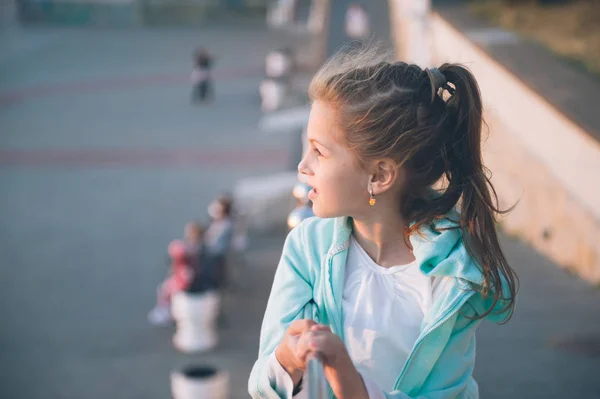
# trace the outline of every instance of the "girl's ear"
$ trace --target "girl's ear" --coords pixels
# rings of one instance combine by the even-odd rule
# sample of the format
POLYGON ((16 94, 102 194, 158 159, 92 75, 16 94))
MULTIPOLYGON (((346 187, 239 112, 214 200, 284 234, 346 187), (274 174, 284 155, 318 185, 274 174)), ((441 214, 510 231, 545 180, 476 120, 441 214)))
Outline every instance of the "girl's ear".
POLYGON ((390 159, 383 159, 377 161, 374 166, 374 171, 370 182, 373 184, 373 194, 380 194, 389 190, 394 186, 401 177, 402 171, 394 161, 390 159))

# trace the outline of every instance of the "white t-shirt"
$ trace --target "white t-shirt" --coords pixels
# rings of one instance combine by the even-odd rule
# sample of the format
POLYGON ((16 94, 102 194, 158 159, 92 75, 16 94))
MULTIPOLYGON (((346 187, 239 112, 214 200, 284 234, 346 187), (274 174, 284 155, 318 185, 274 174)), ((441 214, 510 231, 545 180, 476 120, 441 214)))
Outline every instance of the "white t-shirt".
MULTIPOLYGON (((352 236, 350 243, 346 264, 343 294, 344 335, 346 348, 357 369, 362 376, 371 399, 384 398, 380 390, 391 391, 418 336, 424 316, 431 306, 434 291, 438 291, 439 284, 429 277, 422 274, 416 262, 386 268, 375 263, 352 236)), ((273 352, 269 361, 268 373, 272 383, 288 392, 286 398, 292 398, 293 383, 290 377, 278 362, 273 352)), ((293 397, 296 399, 305 398, 306 391, 302 391, 293 397)))

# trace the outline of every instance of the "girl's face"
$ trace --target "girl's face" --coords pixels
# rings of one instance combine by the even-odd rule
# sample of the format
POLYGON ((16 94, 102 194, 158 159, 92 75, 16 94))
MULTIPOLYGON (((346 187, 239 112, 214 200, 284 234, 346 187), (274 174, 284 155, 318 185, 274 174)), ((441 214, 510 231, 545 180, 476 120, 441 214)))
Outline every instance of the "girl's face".
POLYGON ((315 101, 312 105, 308 124, 307 135, 310 147, 297 168, 304 179, 314 189, 308 194, 313 203, 313 210, 316 216, 324 218, 361 215, 369 205, 369 198, 368 187, 371 176, 356 164, 354 155, 342 143, 343 134, 336 122, 336 114, 334 108, 320 101, 315 101))

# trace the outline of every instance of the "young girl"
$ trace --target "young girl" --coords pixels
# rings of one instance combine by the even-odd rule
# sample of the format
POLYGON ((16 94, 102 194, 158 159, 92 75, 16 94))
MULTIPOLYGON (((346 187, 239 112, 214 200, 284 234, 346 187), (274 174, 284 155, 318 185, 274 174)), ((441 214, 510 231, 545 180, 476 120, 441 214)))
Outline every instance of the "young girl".
POLYGON ((312 189, 310 196, 316 218, 307 219, 288 235, 275 276, 262 327, 259 354, 248 383, 252 398, 280 398, 303 397, 302 378, 308 353, 320 353, 330 390, 338 399, 478 398, 478 387, 472 376, 475 357, 475 332, 483 317, 505 322, 512 314, 518 281, 501 250, 494 226, 497 199, 482 163, 481 148, 482 104, 478 87, 473 75, 461 65, 449 64, 426 70, 405 63, 373 62, 374 52, 363 50, 357 54, 337 55, 314 76, 309 91, 313 101, 308 126, 308 137, 311 147, 297 168, 312 189))
POLYGON ((175 240, 170 243, 168 248, 168 252, 171 259, 171 270, 168 278, 159 285, 157 292, 157 303, 148 316, 151 323, 158 325, 163 325, 172 321, 170 309, 171 303, 171 298, 178 292, 186 289, 192 281, 195 271, 199 266, 203 248, 202 241, 205 228, 198 223, 191 222, 185 225, 184 234, 184 240, 175 240))

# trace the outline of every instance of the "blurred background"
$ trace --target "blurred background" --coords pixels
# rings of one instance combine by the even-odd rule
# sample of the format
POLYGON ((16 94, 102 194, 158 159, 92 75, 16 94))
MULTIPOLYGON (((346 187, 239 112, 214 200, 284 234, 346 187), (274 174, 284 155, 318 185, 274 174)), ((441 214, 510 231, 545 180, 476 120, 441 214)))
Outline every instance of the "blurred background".
POLYGON ((265 305, 287 230, 311 214, 306 187, 298 183, 295 168, 301 156, 308 112, 307 86, 313 73, 328 56, 351 41, 376 40, 395 52, 397 58, 427 67, 448 61, 465 63, 476 75, 484 97, 487 125, 484 153, 503 207, 519 202, 514 211, 501 220, 502 245, 522 281, 515 317, 505 326, 481 325, 475 374, 483 398, 600 398, 600 0, 491 0, 487 1, 365 0, 0 0, 0 369, 0 399, 61 398, 247 398, 247 378, 257 355, 259 330, 265 305), (176 258, 168 249, 170 241, 184 238, 184 226, 192 220, 209 227, 208 233, 227 231, 226 283, 219 285, 221 311, 198 322, 193 294, 181 299, 176 324, 148 316, 157 303, 157 285, 174 275, 176 258), (233 201, 233 210, 224 225, 215 208, 215 199, 233 201), (194 341, 193 334, 212 334, 209 343, 194 341), (172 337, 187 332, 193 337, 183 343, 172 337), (192 388, 191 380, 205 381, 192 388))

